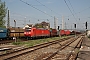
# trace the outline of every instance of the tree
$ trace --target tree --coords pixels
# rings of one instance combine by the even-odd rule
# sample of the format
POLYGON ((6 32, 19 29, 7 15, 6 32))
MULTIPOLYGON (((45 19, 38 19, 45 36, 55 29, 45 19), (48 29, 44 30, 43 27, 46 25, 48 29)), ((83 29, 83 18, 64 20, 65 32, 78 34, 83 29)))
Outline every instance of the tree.
POLYGON ((5 24, 5 20, 7 9, 5 3, 6 2, 3 2, 0 0, 0 27, 6 27, 4 26, 5 24))

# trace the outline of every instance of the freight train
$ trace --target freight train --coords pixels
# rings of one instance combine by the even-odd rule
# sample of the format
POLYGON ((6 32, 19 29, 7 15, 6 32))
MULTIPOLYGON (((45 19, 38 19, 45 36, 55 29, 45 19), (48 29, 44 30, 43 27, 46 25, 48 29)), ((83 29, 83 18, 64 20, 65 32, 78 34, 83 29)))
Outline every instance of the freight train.
POLYGON ((17 28, 0 28, 0 39, 8 39, 6 38, 12 39, 13 37, 20 38, 24 37, 25 38, 31 38, 29 39, 38 38, 47 37, 51 37, 60 36, 67 35, 76 34, 74 33, 78 34, 79 32, 72 31, 68 30, 61 30, 57 31, 56 29, 52 29, 50 30, 43 28, 38 28, 34 27, 30 28, 31 27, 27 28, 24 29, 19 27, 17 28))
POLYGON ((57 31, 56 29, 52 29, 50 30, 42 28, 38 28, 32 27, 34 28, 25 28, 25 29, 24 33, 25 37, 33 39, 33 38, 46 37, 53 37, 58 36, 71 35, 76 33, 76 32, 68 30, 61 30, 57 31))

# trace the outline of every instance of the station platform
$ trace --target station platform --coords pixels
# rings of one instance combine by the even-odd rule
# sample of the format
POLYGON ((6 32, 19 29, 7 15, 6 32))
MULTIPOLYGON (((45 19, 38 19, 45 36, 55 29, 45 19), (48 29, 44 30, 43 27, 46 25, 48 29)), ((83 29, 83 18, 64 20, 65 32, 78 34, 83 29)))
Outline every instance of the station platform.
POLYGON ((83 41, 80 49, 76 60, 90 60, 90 38, 86 37, 85 38, 83 41))

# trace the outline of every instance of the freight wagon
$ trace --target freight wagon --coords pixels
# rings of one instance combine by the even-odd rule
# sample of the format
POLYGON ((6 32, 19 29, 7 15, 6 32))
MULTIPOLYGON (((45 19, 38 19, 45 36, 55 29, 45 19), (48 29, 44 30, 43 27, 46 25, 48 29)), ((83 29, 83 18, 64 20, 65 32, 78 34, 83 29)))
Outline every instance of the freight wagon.
POLYGON ((50 32, 50 37, 54 37, 59 36, 57 30, 55 29, 51 29, 50 32))
POLYGON ((9 28, 9 34, 10 38, 16 37, 19 38, 17 37, 21 38, 24 37, 24 29, 19 27, 17 28, 9 28))
POLYGON ((0 28, 0 39, 4 39, 8 38, 9 35, 8 30, 9 29, 4 28, 0 28))

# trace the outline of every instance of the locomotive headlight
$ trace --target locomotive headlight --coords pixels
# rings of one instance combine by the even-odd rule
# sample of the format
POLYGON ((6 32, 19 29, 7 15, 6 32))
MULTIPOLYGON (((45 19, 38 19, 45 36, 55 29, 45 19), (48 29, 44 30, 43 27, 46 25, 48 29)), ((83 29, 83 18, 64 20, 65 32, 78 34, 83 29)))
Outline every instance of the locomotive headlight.
POLYGON ((23 33, 26 34, 26 32, 23 33))
POLYGON ((28 33, 31 34, 31 32, 28 33))

